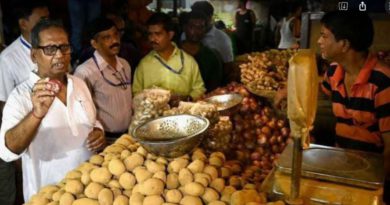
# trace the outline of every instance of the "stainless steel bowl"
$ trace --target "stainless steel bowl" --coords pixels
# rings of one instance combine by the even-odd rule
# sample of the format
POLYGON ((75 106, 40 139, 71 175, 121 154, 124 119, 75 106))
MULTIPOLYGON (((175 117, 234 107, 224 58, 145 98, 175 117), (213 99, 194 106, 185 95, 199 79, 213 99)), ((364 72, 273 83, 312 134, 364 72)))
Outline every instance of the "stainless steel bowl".
POLYGON ((239 106, 243 99, 243 98, 240 94, 232 93, 230 94, 228 94, 218 95, 204 99, 206 102, 214 104, 217 108, 221 115, 228 115, 233 111, 239 106))
POLYGON ((176 115, 157 118, 140 125, 135 128, 132 133, 133 137, 148 151, 158 155, 171 158, 180 156, 190 152, 199 145, 203 138, 205 132, 209 126, 209 122, 205 117, 190 115, 182 114, 184 115, 176 115))

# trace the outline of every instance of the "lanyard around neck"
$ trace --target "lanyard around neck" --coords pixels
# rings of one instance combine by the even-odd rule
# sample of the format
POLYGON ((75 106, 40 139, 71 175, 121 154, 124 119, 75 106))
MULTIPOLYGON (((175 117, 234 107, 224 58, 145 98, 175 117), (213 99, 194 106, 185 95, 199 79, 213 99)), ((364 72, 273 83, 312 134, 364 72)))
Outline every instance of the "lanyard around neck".
POLYGON ((172 72, 176 74, 180 74, 182 71, 184 67, 184 58, 183 53, 180 49, 180 56, 181 64, 181 68, 177 71, 172 68, 164 62, 161 58, 156 55, 154 57, 166 68, 172 72))
POLYGON ((119 86, 123 87, 125 89, 128 87, 126 86, 131 84, 131 82, 127 77, 125 72, 124 69, 122 69, 123 73, 125 79, 122 78, 122 76, 119 71, 116 70, 113 74, 120 82, 121 83, 115 83, 111 81, 104 76, 103 72, 100 68, 99 64, 98 63, 95 55, 92 56, 94 62, 97 67, 97 68, 100 72, 103 78, 106 82, 112 86, 116 87, 119 86), (117 75, 115 74, 119 74, 119 76, 117 75))
POLYGON ((31 49, 31 45, 22 38, 22 36, 18 39, 20 39, 20 41, 22 44, 24 46, 30 50, 31 49))

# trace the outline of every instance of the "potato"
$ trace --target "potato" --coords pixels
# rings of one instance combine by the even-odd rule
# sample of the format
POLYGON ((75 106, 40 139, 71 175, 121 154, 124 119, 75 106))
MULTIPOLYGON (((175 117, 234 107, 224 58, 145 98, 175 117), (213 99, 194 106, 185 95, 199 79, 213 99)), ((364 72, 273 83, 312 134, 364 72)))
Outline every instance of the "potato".
POLYGON ((65 177, 65 179, 80 179, 82 174, 81 172, 76 170, 71 170, 73 171, 68 172, 65 177))
POLYGON ((209 184, 212 180, 212 179, 210 175, 206 173, 196 173, 194 176, 194 178, 203 178, 207 179, 207 180, 209 184))
POLYGON ((52 198, 53 201, 59 201, 61 196, 65 193, 65 190, 61 189, 57 191, 58 192, 53 193, 52 198))
POLYGON ((113 194, 114 198, 115 201, 115 198, 121 195, 122 195, 122 193, 121 189, 117 188, 110 188, 113 194))
POLYGON ((134 192, 130 198, 129 203, 131 205, 142 205, 143 203, 144 197, 141 193, 136 192, 135 194, 134 192))
POLYGON ((163 193, 164 189, 164 183, 159 179, 154 178, 150 178, 148 179, 142 183, 139 189, 140 193, 144 195, 160 195, 163 193))
POLYGON ((115 176, 119 176, 126 171, 125 165, 124 164, 121 160, 117 159, 113 159, 109 162, 108 167, 108 168, 111 174, 113 174, 115 176))
POLYGON ((246 202, 253 202, 262 203, 266 203, 265 197, 264 200, 256 190, 243 190, 244 196, 246 200, 246 202))
POLYGON ((195 160, 189 164, 187 168, 193 173, 193 174, 202 172, 205 166, 205 163, 202 161, 198 159, 196 160, 195 160))
POLYGON ((149 172, 154 173, 161 171, 165 171, 165 166, 161 164, 155 162, 151 160, 146 160, 144 163, 144 164, 149 172))
POLYGON ((244 204, 248 201, 246 201, 244 193, 241 191, 237 191, 233 193, 230 198, 230 204, 233 205, 246 205, 244 204))
POLYGON ((132 194, 132 190, 130 189, 126 189, 128 190, 124 190, 123 189, 122 194, 128 197, 129 198, 130 198, 132 194))
POLYGON ((121 137, 117 139, 114 144, 118 144, 122 145, 126 147, 130 145, 131 144, 133 144, 133 141, 127 138, 126 138, 121 137))
POLYGON ((141 146, 139 147, 138 148, 136 152, 145 157, 146 157, 148 153, 146 149, 145 149, 141 146))
POLYGON ((146 155, 146 159, 148 159, 154 161, 157 159, 157 156, 151 153, 149 153, 146 155))
POLYGON ((171 174, 168 174, 166 183, 167 187, 167 189, 174 189, 178 188, 179 185, 178 174, 174 173, 169 173, 171 174))
POLYGON ((120 157, 121 160, 123 160, 132 154, 131 153, 129 150, 126 149, 122 151, 120 157))
POLYGON ((87 198, 84 194, 85 193, 81 193, 76 195, 76 199, 87 198))
POLYGON ((82 173, 87 172, 89 173, 92 169, 97 168, 97 166, 93 164, 88 162, 85 162, 83 163, 76 169, 82 173))
POLYGON ((142 157, 139 153, 132 153, 131 155, 127 157, 124 161, 125 166, 128 171, 132 171, 137 167, 143 165, 144 161, 143 155, 142 157))
POLYGON ((112 175, 106 167, 100 167, 102 168, 97 168, 92 170, 90 174, 90 177, 93 182, 97 182, 103 184, 107 184, 110 180, 112 176, 112 175))
POLYGON ((230 177, 229 180, 229 185, 231 186, 235 186, 233 187, 239 188, 241 185, 241 180, 239 176, 234 175, 230 177))
POLYGON ((225 202, 230 203, 231 196, 235 191, 236 193, 236 191, 235 187, 231 186, 226 186, 223 190, 221 196, 222 194, 221 199, 221 200, 225 202))
POLYGON ((88 172, 83 172, 83 173, 80 180, 81 180, 81 181, 84 185, 88 185, 91 181, 90 177, 90 173, 88 172))
POLYGON ((31 201, 32 205, 45 205, 49 203, 49 199, 48 199, 42 195, 38 195, 40 194, 36 195, 33 197, 32 198, 30 201, 31 201))
POLYGON ((53 201, 47 204, 48 205, 59 205, 59 202, 57 201, 53 201))
POLYGON ((194 178, 193 179, 193 175, 189 169, 185 168, 181 169, 179 173, 178 178, 180 185, 184 186, 185 185, 191 182, 193 182, 194 178))
POLYGON ((140 190, 141 184, 135 184, 135 185, 132 190, 132 194, 136 193, 140 193, 140 190))
POLYGON ((116 188, 120 189, 121 187, 121 186, 118 180, 114 179, 110 180, 108 183, 108 187, 111 188, 116 188))
POLYGON ((225 162, 226 158, 224 154, 221 152, 214 152, 210 154, 210 158, 214 157, 218 157, 219 158, 224 162, 225 162))
POLYGON ((221 167, 220 169, 219 176, 223 178, 229 178, 232 174, 231 170, 227 167, 221 167))
POLYGON ((180 205, 203 205, 203 204, 200 198, 199 197, 191 196, 184 196, 180 202, 180 205))
POLYGON ((68 180, 65 186, 65 191, 71 193, 75 195, 79 194, 83 192, 84 186, 79 180, 68 180))
POLYGON ((124 146, 117 144, 113 144, 108 146, 103 150, 103 153, 108 153, 119 154, 125 149, 124 146))
POLYGON ((98 195, 98 200, 100 204, 101 205, 112 205, 114 198, 113 194, 111 190, 107 188, 105 188, 101 190, 98 195))
POLYGON ((129 204, 129 200, 127 196, 121 195, 120 195, 116 197, 113 203, 113 205, 127 205, 129 204))
POLYGON ((188 164, 189 163, 187 159, 182 158, 178 158, 173 161, 169 163, 168 168, 168 172, 171 173, 178 173, 181 169, 185 168, 188 164))
POLYGON ((113 159, 118 157, 116 154, 112 153, 104 153, 104 161, 102 165, 101 165, 102 167, 104 163, 107 163, 108 165, 109 161, 111 161, 113 159))
POLYGON ((204 168, 203 173, 209 174, 211 176, 211 180, 213 180, 217 178, 218 176, 218 169, 217 171, 216 167, 209 165, 208 165, 204 168))
POLYGON ((94 155, 90 157, 89 162, 95 165, 100 165, 104 162, 104 158, 100 155, 94 155))
MULTIPOLYGON (((195 182, 197 182, 201 184, 205 187, 207 187, 209 183, 209 182, 208 178, 201 175, 195 175, 194 183, 195 182)), ((199 172, 198 174, 200 174, 199 172)))
POLYGON ((133 173, 135 174, 135 177, 138 183, 141 183, 148 179, 152 177, 153 174, 151 172, 147 171, 148 170, 144 167, 136 167, 138 168, 134 169, 133 173))
POLYGON ((171 189, 173 190, 168 190, 165 194, 165 198, 166 202, 174 203, 178 203, 180 202, 182 198, 182 194, 179 190, 175 189, 171 189))
POLYGON ((130 172, 126 172, 122 174, 119 178, 119 183, 123 189, 132 189, 134 186, 136 182, 136 180, 133 174, 129 173, 130 172))
POLYGON ((219 195, 218 192, 211 188, 206 188, 204 194, 200 197, 204 200, 203 201, 207 203, 207 204, 211 202, 216 201, 219 199, 219 195))
POLYGON ((205 161, 207 160, 207 156, 201 151, 195 151, 192 155, 191 159, 194 161, 197 160, 205 161))
POLYGON ((214 166, 217 167, 222 167, 223 163, 223 160, 221 158, 217 157, 210 157, 209 160, 209 164, 214 166))
POLYGON ((152 196, 148 196, 144 198, 143 205, 162 205, 164 203, 164 199, 159 195, 150 195, 152 196))
POLYGON ((222 201, 214 201, 208 204, 209 205, 226 205, 226 203, 222 201))
POLYGON ((151 177, 156 178, 162 180, 165 184, 167 180, 167 177, 165 171, 160 171, 158 172, 157 172, 151 177))
POLYGON ((136 151, 139 147, 138 143, 136 144, 132 144, 128 146, 128 149, 132 152, 136 152, 136 151))
POLYGON ((80 198, 82 199, 78 199, 73 202, 72 205, 99 205, 99 202, 97 200, 86 198, 80 198))
POLYGON ((184 187, 185 194, 193 196, 201 196, 203 195, 205 190, 203 186, 200 184, 196 182, 191 182, 187 184, 184 187))
POLYGON ((100 184, 95 182, 92 182, 85 188, 84 193, 88 198, 94 199, 98 199, 98 196, 101 190, 104 188, 103 185, 100 184))
POLYGON ((40 190, 41 195, 47 199, 52 200, 52 198, 53 194, 59 190, 59 187, 54 185, 48 185, 44 187, 40 190))
POLYGON ((213 188, 219 192, 223 192, 222 191, 225 187, 225 180, 221 178, 217 178, 215 179, 210 183, 210 187, 213 188))
POLYGON ((167 165, 168 163, 167 159, 166 159, 162 157, 158 157, 156 160, 156 162, 164 165, 167 165))
POLYGON ((263 203, 253 202, 249 202, 244 205, 263 205, 263 203))
POLYGON ((60 197, 59 204, 60 205, 72 205, 72 203, 73 203, 75 199, 73 195, 70 193, 66 192, 60 197))
POLYGON ((168 202, 161 204, 163 205, 178 205, 175 203, 166 203, 168 202))
POLYGON ((255 190, 256 188, 255 184, 247 183, 249 184, 245 184, 243 188, 245 190, 255 190))

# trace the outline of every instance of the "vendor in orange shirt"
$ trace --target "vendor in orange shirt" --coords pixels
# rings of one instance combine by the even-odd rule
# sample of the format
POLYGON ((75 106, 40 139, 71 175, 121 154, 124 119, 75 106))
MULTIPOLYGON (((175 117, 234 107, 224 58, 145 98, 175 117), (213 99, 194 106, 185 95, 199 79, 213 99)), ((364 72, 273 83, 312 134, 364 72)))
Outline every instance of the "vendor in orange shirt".
MULTIPOLYGON (((333 112, 337 119, 336 128, 336 139, 337 145, 344 148, 362 150, 372 152, 384 153, 385 168, 388 181, 390 176, 390 68, 378 61, 375 55, 369 53, 369 48, 372 44, 374 35, 374 30, 372 21, 367 14, 363 12, 343 11, 334 11, 326 14, 322 19, 321 35, 318 41, 321 50, 321 54, 324 59, 334 62, 325 74, 322 89, 325 93, 331 96, 333 112)), ((280 95, 275 101, 277 105, 280 100, 280 95)))

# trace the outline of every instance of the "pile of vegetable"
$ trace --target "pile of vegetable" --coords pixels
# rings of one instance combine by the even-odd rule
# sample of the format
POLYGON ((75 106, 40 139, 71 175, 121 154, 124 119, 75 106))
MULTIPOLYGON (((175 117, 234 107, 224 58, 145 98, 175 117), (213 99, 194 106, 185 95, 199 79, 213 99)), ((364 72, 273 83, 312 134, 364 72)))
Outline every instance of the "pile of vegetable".
POLYGON ((271 91, 275 91, 284 86, 287 79, 288 64, 288 60, 296 53, 296 50, 279 50, 273 49, 268 51, 252 53, 245 56, 244 63, 240 64, 239 66, 241 70, 241 82, 247 86, 251 89, 257 91, 262 91, 266 90, 271 91))
POLYGON ((215 205, 231 205, 266 204, 266 197, 264 193, 259 193, 254 184, 244 182, 239 176, 235 175, 231 169, 225 162, 225 155, 220 152, 214 152, 207 156, 202 149, 197 149, 193 153, 172 159, 163 158, 148 152, 128 135, 124 135, 113 144, 107 147, 102 153, 94 155, 86 162, 68 173, 62 181, 55 185, 49 185, 44 187, 25 204, 30 205, 118 205, 168 205, 172 204, 191 205, 200 205, 204 204, 215 205))

